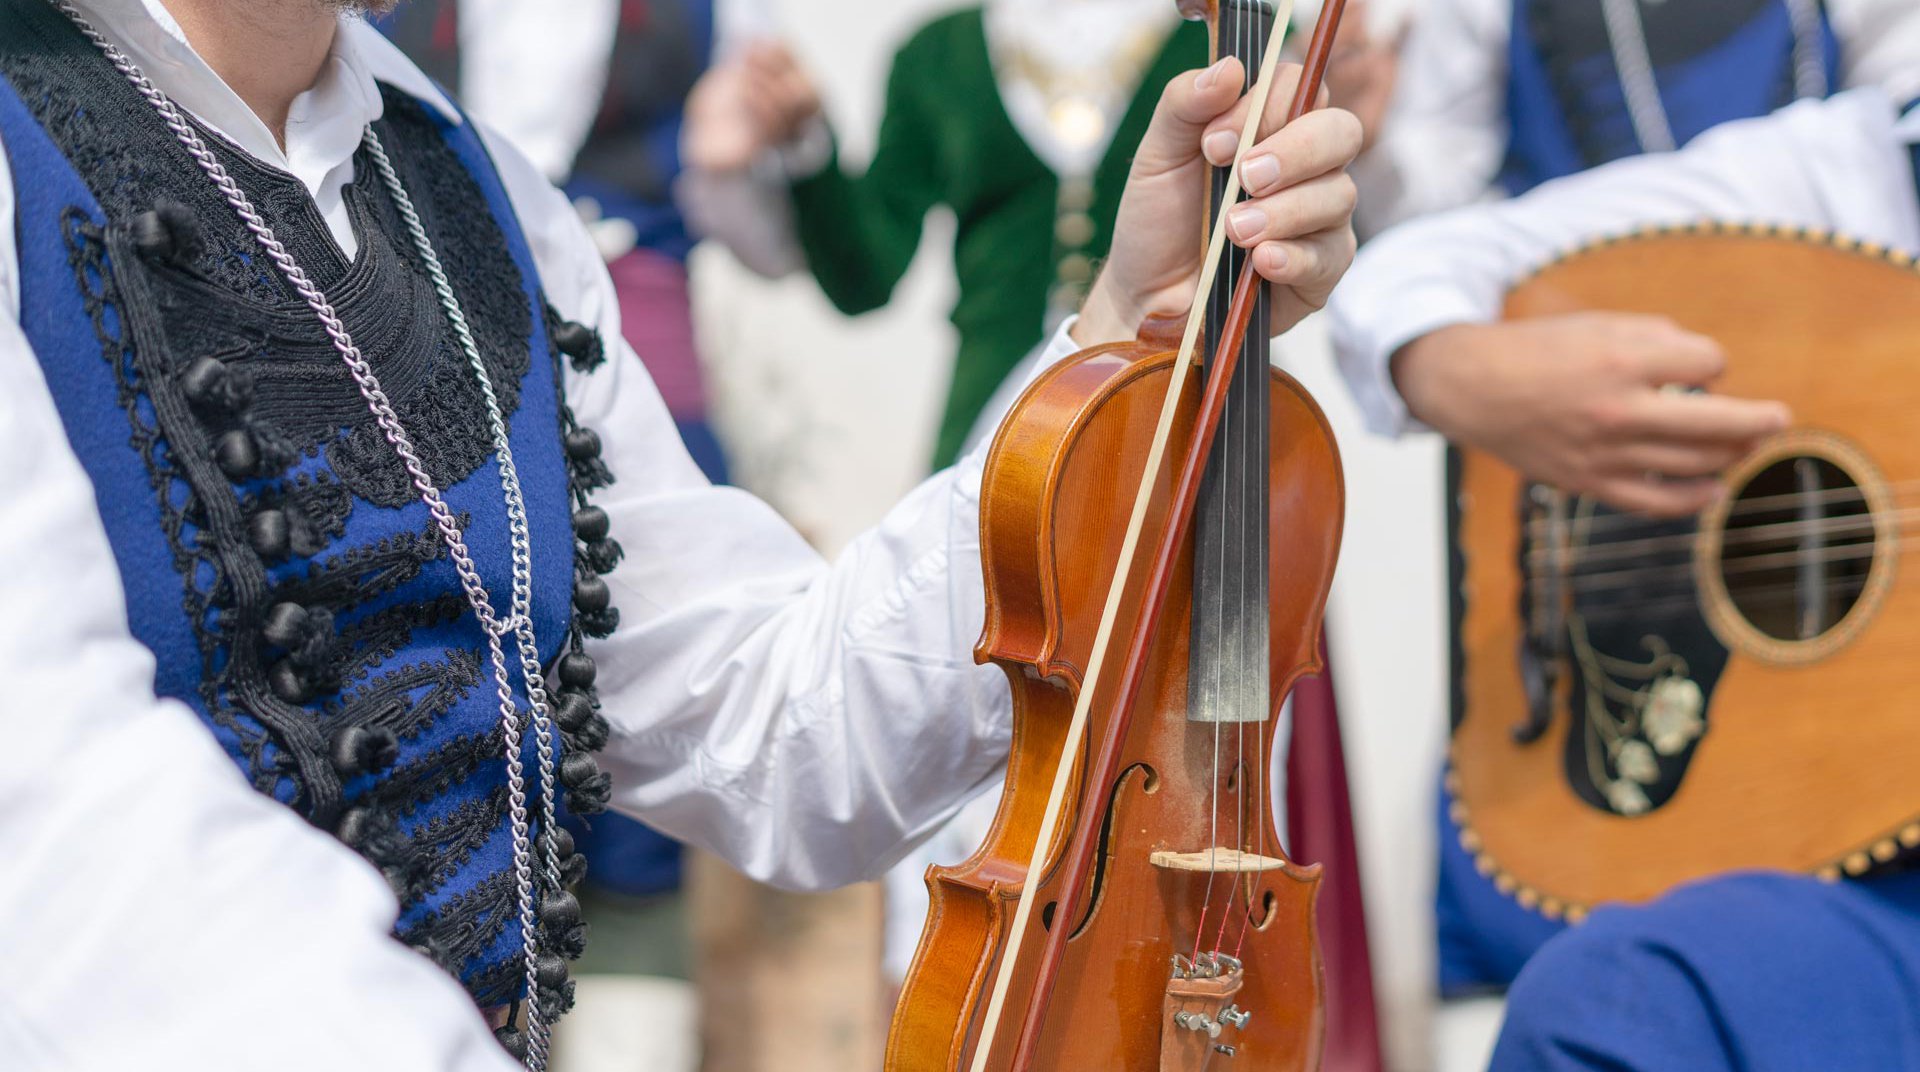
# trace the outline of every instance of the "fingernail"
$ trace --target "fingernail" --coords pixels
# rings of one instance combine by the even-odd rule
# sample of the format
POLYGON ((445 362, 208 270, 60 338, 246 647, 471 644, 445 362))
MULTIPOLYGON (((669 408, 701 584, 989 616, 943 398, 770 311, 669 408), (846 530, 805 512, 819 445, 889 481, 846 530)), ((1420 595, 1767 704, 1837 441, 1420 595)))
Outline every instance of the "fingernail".
POLYGON ((1250 241, 1260 236, 1264 231, 1267 221, 1267 216, 1260 208, 1250 205, 1236 208, 1229 216, 1229 233, 1238 241, 1250 241))
POLYGON ((1203 141, 1203 151, 1208 160, 1216 165, 1223 166, 1231 162, 1238 147, 1238 138, 1232 131, 1222 130, 1207 135, 1203 141))
POLYGON ((1224 59, 1217 62, 1200 72, 1196 79, 1196 88, 1202 91, 1210 90, 1218 80, 1219 76, 1227 61, 1224 59))
POLYGON ((1285 271, 1290 259, 1284 247, 1274 243, 1260 252, 1266 262, 1266 274, 1271 275, 1276 275, 1285 271))
POLYGON ((1276 158, 1269 154, 1262 154, 1246 161, 1242 169, 1243 184, 1249 192, 1262 193, 1279 182, 1281 175, 1280 168, 1276 158))

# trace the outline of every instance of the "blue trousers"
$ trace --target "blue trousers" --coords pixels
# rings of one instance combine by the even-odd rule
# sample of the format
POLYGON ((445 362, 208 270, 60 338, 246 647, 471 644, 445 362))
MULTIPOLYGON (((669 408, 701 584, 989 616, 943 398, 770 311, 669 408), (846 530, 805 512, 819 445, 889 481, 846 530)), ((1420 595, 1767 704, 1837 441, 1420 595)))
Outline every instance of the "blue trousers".
POLYGON ((1801 877, 1753 872, 1686 886, 1647 906, 1598 908, 1586 922, 1550 939, 1523 969, 1509 992, 1507 1020, 1491 1064, 1494 1072, 1920 1072, 1920 873, 1834 884, 1801 877))

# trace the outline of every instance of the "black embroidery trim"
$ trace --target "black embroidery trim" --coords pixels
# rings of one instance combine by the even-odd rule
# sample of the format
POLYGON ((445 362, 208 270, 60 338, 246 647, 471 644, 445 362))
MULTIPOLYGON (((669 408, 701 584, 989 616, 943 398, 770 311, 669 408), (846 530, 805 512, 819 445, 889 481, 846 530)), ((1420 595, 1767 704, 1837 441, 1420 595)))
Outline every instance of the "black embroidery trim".
MULTIPOLYGON (((428 913, 411 926, 400 929, 397 936, 458 977, 468 964, 488 950, 513 920, 517 911, 514 877, 512 871, 502 871, 486 877, 472 889, 448 901, 438 912, 428 913)), ((476 976, 466 974, 468 988, 481 1007, 500 1006, 516 998, 525 968, 519 958, 514 958, 476 976)))
POLYGON ((426 802, 443 795, 454 786, 468 780, 485 764, 500 762, 504 747, 500 732, 496 729, 485 734, 464 735, 453 739, 427 755, 392 771, 369 791, 359 803, 379 805, 402 816, 410 815, 426 802))
MULTIPOLYGON (((339 628, 338 637, 344 644, 337 663, 329 668, 335 681, 348 681, 360 679, 395 656, 407 644, 416 628, 434 627, 455 621, 471 611, 463 594, 443 594, 416 604, 389 607, 339 628)), ((353 704, 346 706, 355 724, 371 724, 371 720, 360 714, 353 704)), ((427 672, 450 669, 436 664, 425 664, 407 669, 427 672)), ((466 688, 476 682, 463 676, 452 681, 466 688)), ((443 680, 442 674, 432 674, 436 685, 443 680)), ((411 709, 418 704, 404 704, 411 709)))
POLYGON ((402 741, 420 734, 464 697, 480 682, 482 662, 479 652, 452 650, 441 660, 411 665, 379 676, 362 689, 348 693, 341 704, 332 705, 328 710, 341 724, 380 727, 390 730, 402 741), (428 691, 417 697, 409 698, 424 687, 428 691))
POLYGON ((424 824, 397 844, 391 857, 379 863, 403 901, 415 901, 454 877, 499 828, 506 814, 507 790, 502 786, 483 797, 463 802, 446 815, 424 824))
POLYGON ((112 274, 106 268, 106 237, 79 208, 68 208, 60 220, 70 263, 103 356, 113 371, 118 389, 118 399, 129 420, 131 445, 143 463, 161 509, 162 525, 176 570, 183 579, 183 611, 194 628, 201 658, 200 699, 218 726, 232 734, 247 757, 255 789, 269 793, 275 780, 268 771, 268 737, 257 727, 236 717, 237 711, 221 701, 215 669, 221 645, 220 635, 205 625, 231 597, 219 558, 203 541, 188 534, 189 527, 201 524, 203 516, 196 493, 175 465, 159 431, 138 405, 143 385, 130 346, 110 325, 126 323, 120 312, 121 300, 112 274))
MULTIPOLYGON (((276 600, 344 609, 380 597, 417 578, 425 565, 446 555, 446 546, 432 525, 418 532, 392 535, 374 543, 349 549, 336 557, 310 565, 307 577, 281 585, 274 595, 276 600)), ((471 519, 464 513, 457 518, 464 527, 471 519)))

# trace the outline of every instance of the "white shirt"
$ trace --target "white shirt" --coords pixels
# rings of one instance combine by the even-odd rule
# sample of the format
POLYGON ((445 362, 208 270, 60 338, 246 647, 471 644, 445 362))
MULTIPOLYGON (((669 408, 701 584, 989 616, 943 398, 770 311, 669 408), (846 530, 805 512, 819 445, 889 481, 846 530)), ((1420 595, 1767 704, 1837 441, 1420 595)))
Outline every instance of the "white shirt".
POLYGON ((1920 110, 1902 117, 1884 91, 1868 88, 1790 106, 1770 116, 1730 123, 1703 134, 1677 153, 1628 159, 1546 184, 1518 199, 1460 209, 1402 225, 1368 244, 1330 302, 1337 357, 1372 431, 1394 435, 1414 426, 1390 379, 1389 360, 1403 345, 1446 325, 1498 320, 1506 292, 1514 283, 1562 252, 1591 239, 1650 225, 1708 219, 1824 227, 1901 249, 1920 252, 1920 214, 1909 150, 1920 137, 1920 110))
MULTIPOLYGON (((1514 0, 1426 0, 1414 18, 1401 52, 1399 78, 1377 143, 1351 170, 1361 190, 1361 221, 1369 234, 1414 217, 1496 196, 1494 184, 1509 140, 1506 104, 1509 41, 1514 0)), ((1824 6, 1841 47, 1838 88, 1877 85, 1902 102, 1920 91, 1920 4, 1912 0, 1828 0, 1824 6)))
MULTIPOLYGON (((511 1068, 454 980, 389 937, 397 905, 379 874, 349 850, 252 789, 188 707, 154 696, 152 654, 129 634, 121 580, 88 483, 17 321, 18 267, 10 225, 0 230, 0 373, 0 679, 5 679, 6 748, 0 748, 0 1065, 10 1070, 185 1069, 384 1070, 511 1068)), ((1003 674, 972 662, 984 608, 977 550, 979 453, 931 479, 829 565, 767 507, 741 491, 710 487, 688 458, 643 367, 622 340, 611 282, 573 209, 519 153, 488 139, 554 305, 608 339, 612 360, 592 375, 568 374, 567 393, 581 421, 599 430, 617 484, 597 495, 628 555, 609 577, 622 627, 592 647, 613 739, 602 756, 618 808, 722 855, 753 876, 793 887, 824 887, 876 875, 1002 769, 1011 726, 1003 674)), ((173 98, 256 158, 291 172, 312 192, 338 240, 351 242, 340 196, 362 128, 382 112, 376 77, 435 103, 432 85, 372 29, 345 21, 320 80, 294 104, 285 149, 188 46, 158 0, 75 0, 173 98)), ((0 219, 13 214, 12 173, 0 167, 0 219)), ((1049 352, 1072 349, 1062 332, 1049 352)))

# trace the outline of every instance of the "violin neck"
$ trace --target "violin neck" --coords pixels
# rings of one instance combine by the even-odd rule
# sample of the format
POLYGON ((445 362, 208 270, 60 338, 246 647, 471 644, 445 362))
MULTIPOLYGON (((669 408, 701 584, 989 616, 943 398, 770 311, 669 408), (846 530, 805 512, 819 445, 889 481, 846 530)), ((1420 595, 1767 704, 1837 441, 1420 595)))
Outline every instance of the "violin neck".
MULTIPOLYGON (((1190 653, 1189 719, 1201 722, 1230 723, 1260 722, 1271 716, 1268 594, 1270 402, 1270 296, 1262 286, 1229 389, 1220 426, 1195 507, 1194 605, 1190 653)), ((1275 15, 1274 5, 1266 0, 1221 0, 1213 27, 1215 57, 1240 59, 1249 84, 1258 77, 1275 15)), ((1229 243, 1208 303, 1204 353, 1215 353, 1229 315, 1233 286, 1248 254, 1229 243)), ((1216 206, 1226 193, 1229 169, 1213 169, 1210 203, 1216 206)))

